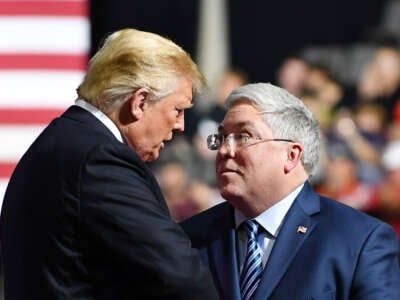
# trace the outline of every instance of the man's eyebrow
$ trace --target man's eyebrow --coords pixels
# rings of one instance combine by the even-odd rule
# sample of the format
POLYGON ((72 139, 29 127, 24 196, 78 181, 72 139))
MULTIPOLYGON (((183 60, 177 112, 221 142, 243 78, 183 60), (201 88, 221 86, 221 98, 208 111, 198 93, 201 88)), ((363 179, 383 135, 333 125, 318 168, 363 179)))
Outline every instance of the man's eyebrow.
POLYGON ((184 110, 188 109, 191 109, 194 105, 195 104, 191 102, 190 104, 177 104, 176 107, 178 108, 182 107, 180 108, 184 110))

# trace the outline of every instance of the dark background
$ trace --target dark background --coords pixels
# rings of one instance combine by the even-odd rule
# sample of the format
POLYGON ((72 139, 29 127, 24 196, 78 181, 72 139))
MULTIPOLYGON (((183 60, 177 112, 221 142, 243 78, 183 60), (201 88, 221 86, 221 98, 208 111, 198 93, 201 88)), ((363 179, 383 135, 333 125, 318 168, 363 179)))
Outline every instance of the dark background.
MULTIPOLYGON (((346 45, 356 42, 362 42, 369 39, 370 30, 378 24, 386 1, 382 0, 280 0, 276 1, 260 0, 227 0, 229 12, 230 32, 231 65, 247 72, 251 81, 274 81, 275 72, 282 60, 289 55, 295 54, 305 46, 318 45, 346 45)), ((115 30, 127 27, 133 27, 143 30, 155 32, 168 37, 180 45, 195 58, 199 6, 200 0, 96 0, 91 2, 92 40, 92 54, 97 50, 105 35, 115 30)))

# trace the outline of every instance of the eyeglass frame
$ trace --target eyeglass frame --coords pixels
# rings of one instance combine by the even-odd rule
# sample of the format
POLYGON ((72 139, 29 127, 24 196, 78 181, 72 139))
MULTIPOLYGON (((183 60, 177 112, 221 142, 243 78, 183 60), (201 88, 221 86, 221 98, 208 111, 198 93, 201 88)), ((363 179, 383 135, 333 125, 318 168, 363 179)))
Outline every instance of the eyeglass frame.
POLYGON ((214 151, 219 150, 224 144, 227 139, 232 150, 234 144, 235 150, 238 149, 244 148, 264 142, 274 141, 287 142, 295 143, 295 141, 288 139, 284 139, 274 138, 264 139, 260 137, 253 137, 246 133, 231 133, 227 135, 219 134, 221 133, 212 134, 207 136, 207 149, 214 151), (246 141, 242 146, 237 146, 238 137, 242 138, 246 136, 249 141, 249 139, 258 140, 253 143, 249 143, 246 141), (217 141, 219 141, 219 145, 217 145, 217 141))

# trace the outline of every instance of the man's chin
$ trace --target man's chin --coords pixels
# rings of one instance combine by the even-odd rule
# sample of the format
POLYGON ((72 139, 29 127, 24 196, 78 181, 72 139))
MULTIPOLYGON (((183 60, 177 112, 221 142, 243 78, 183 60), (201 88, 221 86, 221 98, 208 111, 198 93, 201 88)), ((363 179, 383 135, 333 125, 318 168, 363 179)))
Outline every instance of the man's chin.
POLYGON ((152 149, 152 152, 150 152, 146 153, 144 158, 141 158, 146 162, 151 162, 157 160, 159 158, 160 152, 164 147, 164 143, 162 143, 152 149))
POLYGON ((153 152, 148 152, 143 155, 141 155, 142 160, 146 162, 152 162, 158 159, 159 157, 159 152, 160 152, 158 148, 157 150, 151 151, 153 152))
POLYGON ((236 187, 230 186, 226 186, 220 186, 220 193, 223 198, 227 200, 234 199, 239 197, 238 190, 234 188, 236 187))

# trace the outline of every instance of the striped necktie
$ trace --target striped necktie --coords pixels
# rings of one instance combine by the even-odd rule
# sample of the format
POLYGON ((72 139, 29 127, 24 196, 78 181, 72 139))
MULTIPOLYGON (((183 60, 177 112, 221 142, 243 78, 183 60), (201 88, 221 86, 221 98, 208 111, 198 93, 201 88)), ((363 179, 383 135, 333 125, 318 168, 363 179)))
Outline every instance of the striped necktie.
POLYGON ((240 280, 241 295, 243 300, 248 300, 253 299, 256 290, 261 278, 261 274, 263 270, 262 265, 262 252, 257 242, 257 235, 259 224, 254 220, 247 220, 244 224, 244 228, 248 236, 247 251, 241 275, 240 280))

